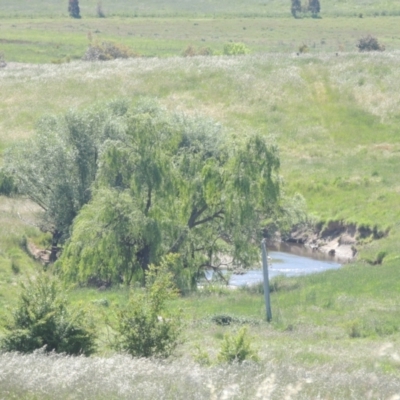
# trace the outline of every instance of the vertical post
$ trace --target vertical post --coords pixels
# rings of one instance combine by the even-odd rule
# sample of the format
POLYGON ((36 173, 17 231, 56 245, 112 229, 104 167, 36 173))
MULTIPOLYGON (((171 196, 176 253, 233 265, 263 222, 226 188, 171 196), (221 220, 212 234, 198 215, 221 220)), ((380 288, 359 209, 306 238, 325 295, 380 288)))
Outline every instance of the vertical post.
POLYGON ((263 275, 264 281, 263 279, 264 287, 264 294, 266 309, 266 314, 267 320, 269 323, 272 319, 272 316, 270 300, 269 276, 268 271, 267 254, 266 243, 266 239, 264 238, 261 242, 262 253, 263 271, 263 275))

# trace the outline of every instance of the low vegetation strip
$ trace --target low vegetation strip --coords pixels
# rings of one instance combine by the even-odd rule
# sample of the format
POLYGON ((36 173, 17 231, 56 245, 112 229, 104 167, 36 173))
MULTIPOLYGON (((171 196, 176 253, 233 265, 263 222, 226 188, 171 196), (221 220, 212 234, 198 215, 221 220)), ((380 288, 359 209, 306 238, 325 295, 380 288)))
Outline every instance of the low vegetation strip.
POLYGON ((272 360, 259 364, 250 362, 240 365, 235 364, 209 368, 201 367, 187 360, 160 362, 144 359, 135 359, 122 355, 117 355, 101 358, 70 357, 54 354, 46 355, 39 351, 29 355, 10 353, 0 354, 0 399, 8 399, 85 399, 89 400, 110 399, 191 399, 196 400, 207 399, 303 399, 318 398, 322 393, 329 394, 329 398, 334 399, 356 398, 395 399, 398 394, 398 377, 361 369, 356 371, 349 370, 346 360, 337 365, 328 365, 323 368, 316 366, 301 367, 294 362, 285 364, 272 360))

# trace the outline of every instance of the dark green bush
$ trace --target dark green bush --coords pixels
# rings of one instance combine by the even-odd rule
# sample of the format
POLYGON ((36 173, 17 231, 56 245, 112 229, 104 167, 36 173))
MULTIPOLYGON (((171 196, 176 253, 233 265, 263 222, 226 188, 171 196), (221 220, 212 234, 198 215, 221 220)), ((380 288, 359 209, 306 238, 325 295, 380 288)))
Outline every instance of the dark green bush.
POLYGON ((4 172, 4 171, 0 170, 0 195, 10 196, 11 195, 17 192, 17 188, 12 177, 4 172))
POLYGON ((81 18, 80 14, 79 1, 77 0, 69 0, 68 10, 69 14, 72 18, 77 18, 77 19, 81 18))
POLYGON ((6 324, 7 333, 0 343, 0 347, 5 351, 15 351, 27 353, 43 347, 48 351, 52 351, 74 355, 82 354, 89 355, 95 351, 95 336, 94 331, 85 320, 85 314, 82 310, 72 313, 67 307, 68 303, 61 286, 56 279, 43 274, 23 287, 18 307, 13 311, 12 321, 6 324))
POLYGON ((379 43, 377 38, 372 36, 373 35, 368 35, 359 39, 357 46, 360 52, 369 51, 383 51, 385 50, 385 46, 379 43))
POLYGON ((226 314, 218 314, 211 316, 211 322, 215 323, 215 324, 223 326, 232 325, 258 325, 262 322, 261 321, 257 319, 244 317, 237 317, 232 315, 226 314))

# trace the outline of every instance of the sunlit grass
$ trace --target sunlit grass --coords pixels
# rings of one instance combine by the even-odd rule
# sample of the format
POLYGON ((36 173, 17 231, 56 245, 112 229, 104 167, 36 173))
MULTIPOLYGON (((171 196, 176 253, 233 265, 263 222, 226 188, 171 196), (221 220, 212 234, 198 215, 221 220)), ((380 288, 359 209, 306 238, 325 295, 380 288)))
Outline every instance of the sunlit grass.
MULTIPOLYGON (((174 398, 213 398, 262 398, 268 395, 272 398, 316 398, 321 395, 339 399, 354 397, 389 398, 397 394, 400 370, 399 259, 400 219, 399 194, 400 148, 398 138, 400 95, 400 53, 389 52, 381 54, 314 54, 301 56, 282 54, 263 54, 240 57, 146 58, 100 63, 73 62, 59 65, 10 64, 0 71, 0 147, 2 152, 15 142, 32 136, 37 118, 46 113, 63 113, 70 107, 83 108, 112 98, 123 97, 133 101, 142 96, 157 97, 162 104, 171 110, 211 116, 226 127, 226 135, 242 136, 252 129, 273 135, 280 148, 285 191, 290 194, 298 192, 305 197, 310 215, 317 221, 339 220, 376 229, 389 235, 381 239, 360 238, 358 263, 319 275, 275 281, 271 297, 273 316, 271 325, 265 322, 262 294, 217 289, 184 297, 171 303, 170 307, 183 310, 185 325, 183 341, 177 350, 177 360, 165 363, 137 360, 114 355, 108 346, 105 317, 111 318, 117 306, 127 302, 127 288, 99 291, 93 288, 75 289, 69 295, 74 307, 87 308, 98 326, 101 358, 71 358, 36 354, 30 356, 0 355, 0 392, 11 398, 61 398, 74 398, 75 393, 83 393, 80 398, 133 398, 174 398), (261 358, 259 365, 203 368, 193 363, 193 352, 196 345, 202 345, 215 359, 224 333, 237 329, 239 325, 221 327, 212 322, 211 316, 229 314, 248 324, 261 358), (381 253, 386 253, 381 264, 375 264, 381 253)), ((24 235, 37 242, 44 241, 38 229, 31 226, 37 209, 24 200, 0 197, 0 317, 6 316, 17 299, 18 281, 44 268, 29 257, 23 249, 24 235)))
MULTIPOLYGON (((361 398, 396 398, 398 391, 397 377, 367 368, 354 371, 348 369, 349 363, 345 358, 341 364, 321 367, 313 361, 329 357, 310 352, 299 352, 294 349, 294 353, 290 364, 271 359, 260 364, 228 365, 210 368, 200 367, 188 361, 174 361, 165 363, 147 360, 131 359, 123 355, 104 358, 67 357, 56 355, 47 356, 39 352, 31 355, 4 354, 0 356, 0 389, 3 396, 8 399, 133 399, 265 399, 302 399, 319 398, 323 393, 334 399, 361 398), (301 367, 297 360, 308 361, 307 368, 301 367)), ((394 351, 390 345, 382 350, 381 360, 390 369, 390 356, 394 351)))
MULTIPOLYGON (((374 34, 386 47, 386 51, 394 51, 400 49, 400 37, 398 33, 398 18, 393 16, 357 18, 339 18, 328 16, 322 19, 293 19, 289 13, 283 18, 263 18, 259 15, 252 18, 214 16, 210 18, 197 15, 190 17, 133 18, 119 17, 101 19, 91 17, 78 20, 66 17, 10 18, 0 19, 0 51, 4 53, 6 60, 12 62, 47 63, 60 63, 81 59, 90 41, 111 41, 123 44, 131 48, 133 52, 145 57, 167 57, 181 55, 188 45, 198 48, 209 47, 217 54, 222 54, 224 45, 231 42, 243 42, 252 53, 274 53, 297 54, 301 45, 307 45, 310 54, 339 54, 355 51, 359 39, 366 34, 374 34)), ((359 76, 359 85, 369 86, 365 76, 359 76)), ((379 69, 374 73, 384 75, 384 70, 379 69)))
MULTIPOLYGON (((245 3, 237 0, 201 1, 182 1, 138 0, 133 3, 126 0, 104 0, 101 5, 106 16, 115 15, 121 15, 133 17, 144 16, 154 17, 167 16, 173 17, 182 16, 222 16, 227 17, 231 16, 252 17, 258 16, 269 17, 290 16, 290 3, 274 0, 261 2, 257 0, 250 0, 245 3)), ((345 2, 323 2, 321 12, 323 16, 340 16, 360 18, 360 13, 364 16, 377 16, 400 15, 400 9, 397 3, 384 0, 367 0, 361 1, 349 0, 345 2)), ((27 18, 35 18, 39 16, 48 16, 57 17, 61 15, 68 16, 67 7, 63 0, 54 0, 50 2, 39 0, 33 3, 20 0, 3 0, 0 17, 23 16, 27 18)), ((81 14, 83 18, 96 16, 97 0, 88 0, 80 4, 81 14)))
POLYGON ((272 54, 237 57, 156 58, 98 63, 73 62, 69 64, 53 65, 12 64, 0 71, 1 92, 0 97, 0 142, 4 149, 13 142, 31 136, 38 118, 45 113, 62 113, 69 107, 83 108, 110 98, 123 97, 134 100, 140 96, 154 96, 170 109, 209 116, 223 123, 232 135, 241 135, 246 131, 253 129, 274 135, 281 151, 282 173, 288 193, 299 192, 305 196, 310 213, 320 220, 340 220, 377 227, 384 232, 389 229, 392 235, 398 235, 395 223, 400 218, 400 210, 398 206, 400 157, 397 133, 400 99, 399 55, 395 53, 371 54, 351 54, 340 55, 307 55, 302 57, 272 54), (362 78, 368 83, 359 84, 362 78))

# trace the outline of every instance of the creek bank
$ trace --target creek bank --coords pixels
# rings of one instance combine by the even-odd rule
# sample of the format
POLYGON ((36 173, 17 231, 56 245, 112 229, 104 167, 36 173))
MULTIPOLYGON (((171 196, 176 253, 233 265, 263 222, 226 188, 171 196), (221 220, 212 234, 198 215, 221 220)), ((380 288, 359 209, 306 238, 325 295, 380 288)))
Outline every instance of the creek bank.
POLYGON ((324 255, 341 262, 349 262, 356 258, 358 252, 357 248, 361 241, 367 238, 375 240, 387 236, 388 232, 380 231, 375 227, 358 226, 354 224, 349 224, 339 221, 332 221, 326 224, 320 223, 313 227, 294 227, 288 236, 282 237, 278 236, 271 241, 271 247, 277 246, 280 242, 284 246, 288 246, 287 250, 295 254, 299 254, 299 250, 303 256, 305 251, 324 255))

